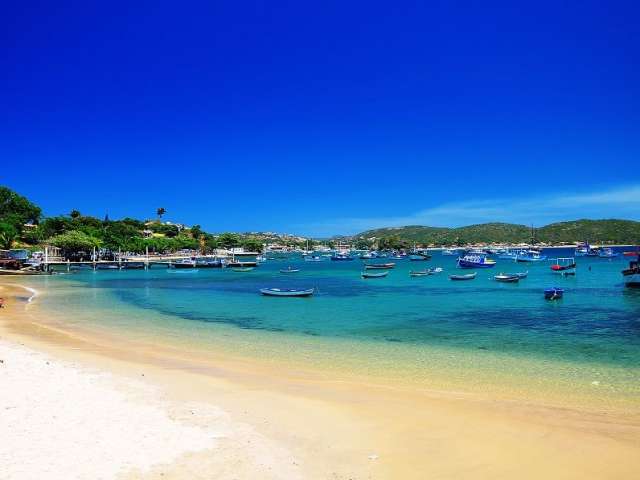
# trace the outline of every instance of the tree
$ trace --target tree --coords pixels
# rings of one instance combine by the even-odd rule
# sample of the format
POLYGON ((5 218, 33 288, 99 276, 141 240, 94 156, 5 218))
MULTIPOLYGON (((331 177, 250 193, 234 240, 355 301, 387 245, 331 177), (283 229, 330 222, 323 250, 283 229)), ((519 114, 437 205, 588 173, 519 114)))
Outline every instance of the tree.
POLYGON ((100 239, 90 236, 81 231, 75 230, 71 230, 51 238, 48 242, 55 246, 60 247, 66 253, 81 251, 89 251, 94 248, 99 248, 102 244, 100 239))
POLYGON ((200 226, 201 225, 193 225, 190 229, 191 236, 195 239, 199 239, 203 232, 200 226))
POLYGON ((0 186, 0 221, 12 224, 19 234, 25 223, 32 223, 37 224, 41 215, 41 209, 32 203, 26 198, 6 187, 0 186))
POLYGON ((0 222, 0 248, 7 249, 11 248, 14 241, 18 235, 18 231, 12 224, 5 222, 0 222))
POLYGON ((158 221, 161 221, 162 217, 166 212, 166 209, 162 207, 161 207, 156 210, 156 212, 158 217, 158 221))
POLYGON ((75 209, 70 212, 70 216, 72 219, 76 219, 80 217, 81 215, 80 211, 76 209, 75 209))
POLYGON ((222 234, 218 238, 218 244, 224 248, 228 249, 240 246, 240 239, 239 235, 232 233, 227 232, 222 234))
POLYGON ((262 252, 263 247, 263 243, 260 240, 256 238, 251 237, 246 239, 241 243, 246 252, 247 251, 252 252, 262 252))

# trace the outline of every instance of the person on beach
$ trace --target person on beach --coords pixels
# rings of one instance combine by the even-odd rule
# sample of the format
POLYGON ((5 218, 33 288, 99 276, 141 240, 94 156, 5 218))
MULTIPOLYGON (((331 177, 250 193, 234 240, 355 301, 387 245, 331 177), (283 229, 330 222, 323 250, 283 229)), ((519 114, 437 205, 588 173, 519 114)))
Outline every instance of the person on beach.
POLYGON ((4 298, 0 298, 0 308, 4 308, 4 302, 5 304, 4 298))

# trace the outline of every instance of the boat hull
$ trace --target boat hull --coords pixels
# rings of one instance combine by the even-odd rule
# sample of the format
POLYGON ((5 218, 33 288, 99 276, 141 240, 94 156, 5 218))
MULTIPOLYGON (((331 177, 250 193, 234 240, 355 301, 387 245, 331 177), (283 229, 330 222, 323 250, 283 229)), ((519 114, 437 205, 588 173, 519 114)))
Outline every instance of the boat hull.
POLYGON ((465 260, 460 259, 458 262, 458 266, 461 268, 469 269, 484 268, 493 268, 495 265, 495 263, 485 263, 473 262, 465 260))
POLYGON ((260 289, 260 293, 265 296, 278 297, 308 297, 314 294, 314 289, 302 290, 293 290, 271 289, 266 288, 264 289, 260 289))

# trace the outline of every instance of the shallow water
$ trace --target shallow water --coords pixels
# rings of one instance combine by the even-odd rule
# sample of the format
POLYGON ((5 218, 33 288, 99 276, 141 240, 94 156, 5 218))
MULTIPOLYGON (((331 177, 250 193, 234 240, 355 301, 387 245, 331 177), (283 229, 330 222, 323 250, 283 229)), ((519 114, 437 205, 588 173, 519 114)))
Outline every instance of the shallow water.
MULTIPOLYGON (((625 289, 620 272, 626 264, 626 259, 579 258, 576 277, 561 277, 550 271, 551 262, 521 264, 499 259, 494 269, 479 269, 475 281, 451 282, 447 274, 461 272, 455 268, 455 257, 444 257, 436 253, 430 262, 395 260, 396 266, 385 279, 360 279, 362 261, 340 262, 269 261, 250 273, 215 269, 184 271, 155 267, 147 271, 92 271, 34 279, 55 294, 42 298, 69 313, 67 322, 116 330, 136 338, 169 342, 201 349, 224 348, 252 357, 298 359, 320 366, 403 379, 420 384, 493 391, 498 384, 508 391, 540 389, 563 396, 572 393, 606 400, 638 401, 640 373, 640 291, 625 289), (301 288, 315 287, 318 293, 310 298, 270 298, 257 294, 262 287, 301 288), (500 284, 491 279, 495 273, 529 271, 529 276, 518 284, 500 284), (543 298, 544 287, 561 286, 566 289, 564 299, 550 303, 543 298), (409 271, 435 266, 444 267, 443 273, 426 277, 410 278, 409 271), (302 269, 298 274, 280 274, 279 270, 289 265, 302 269)), ((546 253, 552 256, 570 256, 570 251, 553 250, 546 253)))

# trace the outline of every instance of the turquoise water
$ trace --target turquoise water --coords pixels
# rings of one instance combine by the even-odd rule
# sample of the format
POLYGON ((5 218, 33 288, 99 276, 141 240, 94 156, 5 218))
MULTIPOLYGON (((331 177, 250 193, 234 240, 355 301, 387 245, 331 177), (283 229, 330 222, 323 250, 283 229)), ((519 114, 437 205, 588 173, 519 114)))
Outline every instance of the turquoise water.
MULTIPOLYGON (((384 260, 397 262, 386 279, 360 279, 362 261, 340 262, 269 261, 251 272, 241 273, 226 269, 185 271, 154 267, 147 271, 90 271, 46 278, 47 283, 65 288, 64 307, 86 314, 81 321, 160 334, 165 337, 211 339, 222 332, 253 341, 268 337, 271 350, 303 350, 315 342, 340 344, 344 354, 376 357, 369 360, 384 367, 402 368, 401 362, 414 363, 406 371, 416 376, 425 365, 425 352, 459 352, 459 365, 494 364, 496 369, 507 368, 495 358, 523 359, 543 371, 551 365, 563 365, 563 377, 579 378, 582 385, 592 382, 594 370, 606 369, 610 382, 618 392, 637 384, 640 361, 640 291, 624 288, 620 271, 626 266, 627 259, 578 258, 577 276, 564 278, 551 272, 549 262, 521 264, 499 259, 494 269, 479 269, 475 281, 451 282, 447 274, 461 272, 455 268, 455 258, 434 254, 432 261, 384 260), (318 289, 312 298, 272 298, 259 295, 258 290, 267 287, 318 289), (515 272, 529 270, 529 276, 518 284, 500 284, 491 279, 498 271, 515 272), (553 302, 543 299, 543 288, 556 285, 566 288, 564 299, 553 302), (410 278, 409 271, 436 266, 444 267, 443 273, 425 277, 410 278), (281 274, 278 270, 289 265, 302 269, 298 274, 281 274)), ((553 250, 546 253, 552 256, 570 256, 570 251, 553 250)), ((430 358, 434 364, 451 360, 430 358)), ((511 372, 518 376, 527 372, 511 372)))

